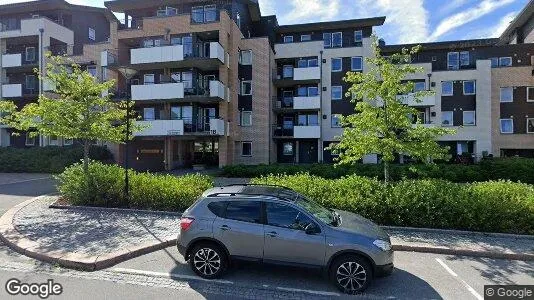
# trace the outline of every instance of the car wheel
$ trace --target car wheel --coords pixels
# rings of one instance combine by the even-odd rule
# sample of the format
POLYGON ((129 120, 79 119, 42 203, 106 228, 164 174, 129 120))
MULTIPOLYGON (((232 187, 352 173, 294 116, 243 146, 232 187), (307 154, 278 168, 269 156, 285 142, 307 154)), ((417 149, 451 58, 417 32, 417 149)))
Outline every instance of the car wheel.
POLYGON ((226 269, 228 261, 226 255, 222 249, 218 246, 214 244, 208 243, 197 244, 192 250, 189 260, 189 263, 193 271, 198 275, 203 278, 209 279, 213 279, 221 277, 226 269))
POLYGON ((345 255, 335 260, 330 269, 330 277, 334 284, 343 292, 349 294, 357 294, 364 291, 372 280, 372 270, 370 265, 367 260, 355 255, 345 255))

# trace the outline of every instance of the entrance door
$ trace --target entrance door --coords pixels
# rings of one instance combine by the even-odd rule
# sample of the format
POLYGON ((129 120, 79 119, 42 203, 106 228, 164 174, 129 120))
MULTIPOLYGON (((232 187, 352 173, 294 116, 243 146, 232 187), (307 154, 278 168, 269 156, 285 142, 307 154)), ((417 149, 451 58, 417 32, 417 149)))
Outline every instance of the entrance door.
POLYGON ((310 163, 317 163, 318 161, 318 149, 317 142, 315 141, 300 141, 299 144, 299 163, 309 164, 310 163))

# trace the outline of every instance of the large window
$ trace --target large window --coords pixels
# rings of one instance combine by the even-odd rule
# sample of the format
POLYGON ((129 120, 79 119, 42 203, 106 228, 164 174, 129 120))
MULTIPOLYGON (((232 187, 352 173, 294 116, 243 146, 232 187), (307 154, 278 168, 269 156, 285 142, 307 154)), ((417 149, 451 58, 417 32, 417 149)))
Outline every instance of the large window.
POLYGON ((460 59, 459 58, 459 52, 449 52, 447 57, 449 58, 447 59, 448 65, 448 70, 458 70, 459 68, 460 59))
POLYGON ((332 40, 332 34, 330 33, 325 33, 323 34, 324 48, 330 48, 332 44, 331 38, 332 40))
POLYGON ((453 126, 453 112, 451 111, 442 111, 441 115, 442 117, 442 126, 453 126))
POLYGON ((252 95, 252 81, 248 80, 249 81, 242 81, 241 84, 241 95, 248 96, 248 95, 252 95))
POLYGON ((423 81, 419 81, 421 82, 414 82, 414 92, 416 92, 425 91, 426 87, 426 83, 423 81))
POLYGON ((341 124, 341 115, 339 114, 332 114, 331 119, 331 127, 334 128, 338 128, 342 127, 341 124))
POLYGON ((514 128, 513 119, 500 119, 500 129, 501 133, 506 134, 510 134, 514 132, 514 128))
POLYGON ((197 6, 192 8, 191 18, 194 23, 200 23, 213 22, 217 20, 217 12, 216 5, 208 5, 204 6, 197 6))
POLYGON ((193 111, 193 107, 191 106, 173 106, 175 107, 171 107, 171 119, 174 120, 183 120, 185 125, 191 125, 192 123, 193 111))
POLYGON ((476 93, 476 83, 474 80, 471 80, 467 81, 463 81, 463 94, 466 95, 475 95, 476 93))
POLYGON ((249 157, 252 156, 252 142, 242 142, 241 149, 241 156, 245 156, 249 157))
POLYGON ((361 57, 352 57, 351 60, 351 70, 354 71, 362 71, 363 69, 363 58, 361 57))
POLYGON ((332 86, 332 100, 341 100, 343 97, 343 91, 342 86, 332 86))
POLYGON ((298 126, 317 126, 319 125, 318 120, 318 115, 316 114, 302 114, 298 115, 298 126))
POLYGON ((341 72, 342 70, 342 58, 332 58, 332 72, 341 72))
POLYGON ((301 58, 303 59, 299 59, 297 63, 299 69, 300 68, 318 67, 318 59, 316 58, 301 58))
POLYGON ((476 124, 476 115, 475 111, 463 111, 463 125, 466 126, 475 126, 476 124))
POLYGON ((155 109, 152 107, 148 107, 143 108, 143 118, 146 122, 147 121, 155 120, 155 109))
POLYGON ((225 218, 240 221, 252 223, 261 223, 261 203, 258 201, 229 201, 226 210, 225 218))
POLYGON ((283 68, 283 78, 293 78, 293 70, 295 68, 291 65, 284 65, 283 68))
POLYGON ((250 111, 242 111, 240 115, 240 125, 245 127, 252 126, 252 112, 250 111))
POLYGON ((267 224, 271 226, 286 228, 296 230, 300 230, 304 231, 308 225, 313 223, 311 219, 306 215, 302 213, 296 209, 287 205, 279 203, 271 203, 266 203, 266 208, 267 224))
POLYGON ((324 33, 323 35, 324 47, 327 48, 335 48, 342 47, 342 34, 341 32, 337 32, 335 33, 324 33))
POLYGON ((442 84, 442 96, 453 96, 454 92, 453 86, 454 86, 452 81, 443 81, 442 84))
POLYGON ((242 65, 252 65, 252 50, 241 50, 239 56, 239 63, 242 65))
POLYGON ((513 94, 514 90, 513 87, 503 87, 501 88, 500 89, 500 102, 502 103, 513 102, 514 100, 513 94))

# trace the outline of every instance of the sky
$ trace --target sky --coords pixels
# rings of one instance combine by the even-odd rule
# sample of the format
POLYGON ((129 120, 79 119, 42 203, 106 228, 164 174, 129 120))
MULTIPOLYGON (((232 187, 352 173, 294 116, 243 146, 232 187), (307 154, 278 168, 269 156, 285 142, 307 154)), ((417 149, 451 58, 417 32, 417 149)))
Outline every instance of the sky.
MULTIPOLYGON (((372 17, 386 16, 386 24, 376 29, 376 33, 389 44, 426 42, 499 37, 506 27, 530 0, 259 0, 260 5, 263 15, 276 14, 280 25, 372 17)), ((66 0, 70 3, 103 7, 104 0, 66 0)), ((28 0, 0 0, 0 4, 23 2, 28 0)))

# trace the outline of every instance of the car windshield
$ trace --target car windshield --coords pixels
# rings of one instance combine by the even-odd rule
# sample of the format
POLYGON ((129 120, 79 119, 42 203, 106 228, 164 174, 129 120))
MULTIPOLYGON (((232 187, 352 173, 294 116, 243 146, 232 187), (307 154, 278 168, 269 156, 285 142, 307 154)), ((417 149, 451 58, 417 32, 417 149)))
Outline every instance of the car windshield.
POLYGON ((327 224, 335 225, 337 222, 336 215, 333 211, 326 208, 322 206, 316 202, 312 200, 308 199, 301 195, 300 195, 295 199, 295 204, 301 207, 306 210, 317 218, 321 220, 327 224))

